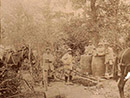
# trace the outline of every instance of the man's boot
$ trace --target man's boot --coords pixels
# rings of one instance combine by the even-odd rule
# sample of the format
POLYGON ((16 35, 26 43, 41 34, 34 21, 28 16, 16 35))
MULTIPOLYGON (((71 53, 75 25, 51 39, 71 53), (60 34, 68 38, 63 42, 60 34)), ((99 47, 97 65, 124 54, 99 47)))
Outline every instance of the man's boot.
POLYGON ((70 85, 73 84, 72 81, 72 76, 70 74, 69 79, 69 83, 70 85))
POLYGON ((68 81, 68 77, 66 76, 65 76, 65 83, 66 85, 68 81))

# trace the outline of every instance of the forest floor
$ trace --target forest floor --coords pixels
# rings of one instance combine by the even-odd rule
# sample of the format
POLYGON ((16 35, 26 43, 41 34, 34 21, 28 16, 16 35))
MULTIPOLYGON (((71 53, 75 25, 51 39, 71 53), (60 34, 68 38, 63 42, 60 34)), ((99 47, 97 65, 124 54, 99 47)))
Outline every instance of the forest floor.
MULTIPOLYGON (((69 85, 65 85, 65 83, 63 82, 54 82, 50 83, 50 86, 48 87, 48 91, 45 92, 47 97, 48 98, 59 98, 61 97, 53 97, 56 96, 60 95, 62 96, 61 98, 119 98, 118 88, 117 86, 117 82, 113 80, 109 79, 111 80, 104 80, 97 85, 95 86, 90 87, 86 87, 82 85, 78 84, 69 85)), ((41 86, 35 86, 35 92, 37 93, 33 93, 27 94, 25 98, 44 98, 44 88, 41 86)), ((125 94, 126 98, 130 98, 130 80, 126 83, 125 88, 125 94)))

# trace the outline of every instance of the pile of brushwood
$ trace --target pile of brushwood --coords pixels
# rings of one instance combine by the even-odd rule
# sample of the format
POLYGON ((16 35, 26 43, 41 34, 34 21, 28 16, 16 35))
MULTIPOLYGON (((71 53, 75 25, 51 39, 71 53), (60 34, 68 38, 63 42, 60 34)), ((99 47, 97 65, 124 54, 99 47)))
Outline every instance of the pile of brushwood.
POLYGON ((19 87, 20 83, 20 82, 17 75, 16 71, 12 70, 8 68, 1 62, 0 63, 0 98, 6 98, 10 96, 16 95, 16 94, 20 93, 19 87))
POLYGON ((14 51, 10 49, 5 51, 3 56, 0 60, 0 98, 5 98, 13 96, 18 95, 21 93, 21 83, 22 79, 20 73, 20 69, 22 65, 22 62, 26 59, 24 58, 28 58, 29 50, 30 49, 26 46, 22 47, 20 48, 22 49, 15 51, 14 51))

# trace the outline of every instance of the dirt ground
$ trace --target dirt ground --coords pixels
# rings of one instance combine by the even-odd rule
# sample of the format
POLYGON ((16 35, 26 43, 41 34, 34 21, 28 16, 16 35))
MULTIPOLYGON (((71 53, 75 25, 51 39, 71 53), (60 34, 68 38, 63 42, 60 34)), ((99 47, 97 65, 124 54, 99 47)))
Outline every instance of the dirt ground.
MULTIPOLYGON (((45 92, 47 96, 47 98, 60 98, 58 97, 53 97, 61 94, 62 98, 119 98, 119 95, 117 86, 117 82, 116 82, 113 80, 103 80, 103 81, 98 84, 98 85, 91 87, 86 87, 79 84, 67 85, 64 84, 64 82, 54 82, 50 83, 50 85, 47 92, 45 92)), ((45 89, 41 86, 36 86, 35 89, 36 93, 34 95, 34 93, 27 96, 25 97, 28 98, 44 98, 43 92, 44 90, 45 89)), ((125 88, 125 94, 126 98, 130 98, 130 80, 129 80, 126 85, 125 88)))

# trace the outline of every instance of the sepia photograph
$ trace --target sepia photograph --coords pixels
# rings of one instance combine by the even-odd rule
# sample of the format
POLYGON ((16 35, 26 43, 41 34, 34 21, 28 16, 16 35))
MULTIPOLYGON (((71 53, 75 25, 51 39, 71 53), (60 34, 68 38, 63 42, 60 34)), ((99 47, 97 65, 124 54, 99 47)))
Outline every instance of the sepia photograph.
POLYGON ((0 98, 130 98, 130 0, 0 0, 0 68, 0 98))

